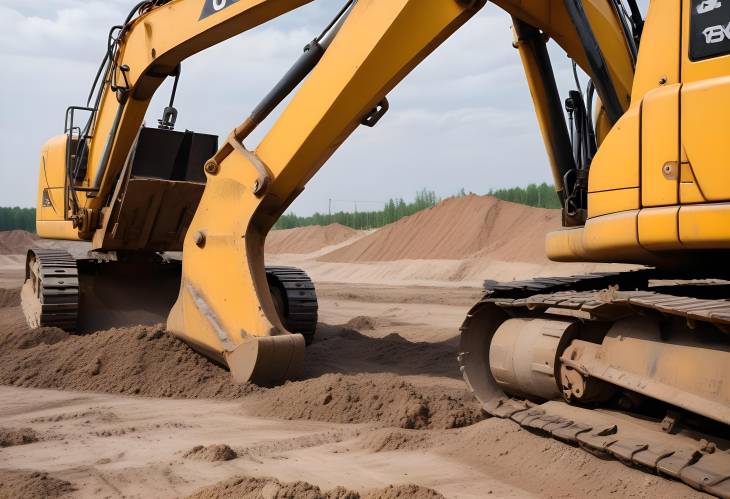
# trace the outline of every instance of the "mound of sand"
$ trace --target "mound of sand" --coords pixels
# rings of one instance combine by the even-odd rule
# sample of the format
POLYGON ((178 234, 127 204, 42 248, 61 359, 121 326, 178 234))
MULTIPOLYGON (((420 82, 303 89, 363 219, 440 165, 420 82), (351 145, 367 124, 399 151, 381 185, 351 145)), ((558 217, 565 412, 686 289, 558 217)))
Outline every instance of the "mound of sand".
POLYGON ((544 237, 546 233, 560 227, 560 211, 541 209, 499 200, 491 196, 470 195, 465 197, 447 199, 436 206, 400 220, 346 246, 335 250, 319 258, 320 261, 349 263, 425 259, 438 259, 459 260, 469 258, 489 258, 494 260, 532 262, 547 262, 544 252, 544 237))
POLYGON ((339 423, 377 423, 387 426, 412 429, 446 429, 468 426, 484 418, 480 406, 468 396, 465 390, 456 390, 438 386, 417 387, 391 374, 346 375, 328 374, 315 379, 293 382, 256 394, 247 407, 257 416, 291 419, 303 419, 339 423))
POLYGON ((286 253, 291 254, 303 254, 315 252, 325 247, 340 244, 360 234, 360 231, 338 224, 333 224, 325 226, 311 226, 291 229, 275 230, 271 231, 267 237, 265 247, 266 252, 272 254, 286 253))
POLYGON ((36 442, 40 440, 40 436, 31 428, 22 428, 18 429, 10 428, 0 428, 0 447, 8 447, 20 445, 24 445, 36 442))
MULTIPOLYGON (((470 425, 484 418, 481 408, 464 389, 435 386, 420 387, 403 381, 399 375, 422 369, 427 364, 434 370, 455 370, 453 346, 445 344, 412 343, 395 334, 380 338, 370 338, 346 328, 322 325, 322 340, 310 347, 305 373, 313 378, 266 389, 251 384, 239 385, 232 382, 229 372, 191 350, 186 344, 164 332, 161 326, 112 329, 82 336, 69 334, 55 328, 28 329, 17 306, 0 313, 0 382, 0 384, 28 387, 129 394, 156 397, 199 398, 227 398, 249 397, 247 407, 250 412, 260 416, 342 423, 377 423, 386 426, 416 429, 445 429, 470 425), (372 374, 330 374, 350 371, 331 362, 336 357, 351 370, 356 359, 382 366, 383 372, 372 374), (415 359, 401 369, 400 363, 392 361, 401 358, 415 359)), ((208 449, 197 449, 203 454, 208 455, 208 449)))
POLYGON ((10 231, 0 231, 0 254, 4 255, 25 254, 29 247, 33 245, 38 240, 37 236, 26 231, 22 230, 12 230, 10 231))
POLYGON ((238 457, 236 452, 230 447, 224 444, 215 444, 207 446, 198 445, 183 454, 184 458, 200 460, 211 462, 227 461, 235 459, 238 457))
MULTIPOLYGON (((409 451, 437 453, 499 478, 501 482, 515 484, 539 497, 707 497, 702 494, 688 489, 680 483, 666 480, 658 476, 638 473, 617 461, 599 459, 584 450, 544 436, 539 436, 527 431, 512 421, 498 418, 490 418, 469 427, 441 432, 424 432, 384 429, 374 434, 363 434, 361 441, 363 448, 376 452, 409 451)), ((498 484, 494 484, 497 489, 484 489, 485 498, 489 494, 501 495, 498 484)))
POLYGON ((20 289, 10 289, 0 288, 0 308, 14 307, 20 305, 20 289))
POLYGON ((0 470, 0 499, 15 499, 19 498, 28 499, 42 499, 54 497, 58 497, 69 494, 75 490, 71 483, 52 477, 46 473, 38 472, 14 470, 0 470))
POLYGON ((189 497, 188 499, 259 499, 264 497, 275 499, 393 499, 401 498, 418 499, 437 499, 445 497, 431 489, 415 485, 392 485, 384 489, 374 490, 362 495, 356 492, 340 487, 324 492, 319 487, 303 481, 283 483, 273 478, 261 478, 237 477, 202 489, 189 497))
POLYGON ((443 495, 431 489, 416 485, 410 484, 406 485, 391 485, 384 489, 371 492, 366 495, 366 499, 403 499, 407 498, 414 499, 437 499, 444 498, 443 495))
POLYGON ((138 327, 107 330, 83 336, 70 335, 56 328, 28 329, 16 307, 9 316, 12 320, 0 321, 0 367, 0 384, 30 387, 131 394, 157 397, 204 398, 236 398, 258 388, 252 385, 237 385, 232 383, 228 371, 212 363, 189 348, 186 344, 164 332, 161 327, 138 327))

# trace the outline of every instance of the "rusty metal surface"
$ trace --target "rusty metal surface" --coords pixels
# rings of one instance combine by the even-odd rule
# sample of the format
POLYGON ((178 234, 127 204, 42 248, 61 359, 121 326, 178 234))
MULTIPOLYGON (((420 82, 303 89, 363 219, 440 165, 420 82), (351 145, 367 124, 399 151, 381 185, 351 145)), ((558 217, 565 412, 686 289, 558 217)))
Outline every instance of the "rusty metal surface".
POLYGON ((682 481, 694 488, 724 498, 730 498, 730 452, 717 450, 711 452, 703 451, 697 443, 621 419, 611 414, 597 413, 587 414, 588 410, 572 407, 560 402, 551 402, 531 408, 513 399, 500 399, 490 412, 493 416, 511 420, 530 431, 574 445, 605 458, 614 458, 625 464, 682 481))
MULTIPOLYGON (((486 411, 493 416, 512 420, 530 431, 557 439, 601 456, 614 458, 626 464, 681 481, 696 489, 721 497, 730 498, 730 452, 685 435, 671 435, 656 428, 650 431, 634 423, 625 415, 611 414, 578 408, 563 402, 548 402, 539 406, 527 401, 489 394, 480 398, 486 411)), ((581 276, 568 278, 540 279, 503 284, 487 282, 485 296, 470 312, 462 327, 462 332, 469 330, 470 322, 484 324, 484 310, 504 310, 508 317, 541 317, 545 314, 579 316, 585 320, 614 321, 639 315, 650 315, 683 318, 691 325, 702 321, 725 335, 730 330, 724 326, 730 323, 730 300, 697 298, 668 294, 664 285, 660 293, 648 287, 652 269, 635 273, 581 276), (600 289, 603 284, 609 285, 608 289, 600 289), (643 279, 646 284, 637 286, 643 279)), ((470 353, 462 350, 458 357, 468 385, 474 390, 465 371, 470 353)))

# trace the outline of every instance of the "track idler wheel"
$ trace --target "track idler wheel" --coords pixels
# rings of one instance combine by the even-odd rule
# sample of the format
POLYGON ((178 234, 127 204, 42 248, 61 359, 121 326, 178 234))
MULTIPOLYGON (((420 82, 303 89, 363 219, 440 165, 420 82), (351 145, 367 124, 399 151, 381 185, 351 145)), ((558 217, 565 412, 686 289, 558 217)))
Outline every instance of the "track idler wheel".
POLYGON ((465 381, 487 412, 492 413, 511 396, 537 400, 547 400, 561 397, 560 368, 560 355, 578 332, 577 321, 540 318, 511 318, 501 308, 490 302, 480 302, 470 312, 461 329, 460 353, 458 358, 465 381))

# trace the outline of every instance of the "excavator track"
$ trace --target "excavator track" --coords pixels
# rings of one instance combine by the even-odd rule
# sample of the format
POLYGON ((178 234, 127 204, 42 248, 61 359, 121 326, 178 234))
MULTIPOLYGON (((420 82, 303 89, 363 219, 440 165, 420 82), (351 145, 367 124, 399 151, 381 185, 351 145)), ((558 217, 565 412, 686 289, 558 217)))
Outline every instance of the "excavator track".
MULTIPOLYGON (((682 481, 694 488, 721 497, 730 498, 730 454, 728 450, 727 407, 723 405, 713 413, 708 407, 708 414, 719 429, 701 439, 695 434, 675 429, 671 418, 653 422, 628 416, 625 411, 579 407, 560 400, 539 403, 520 396, 511 396, 483 381, 492 367, 474 364, 475 345, 483 349, 490 340, 476 331, 515 317, 529 318, 560 317, 589 322, 651 316, 663 321, 678 319, 684 321, 700 334, 699 323, 710 325, 721 335, 730 336, 730 300, 683 296, 688 284, 649 285, 649 281, 661 276, 651 268, 632 272, 593 274, 563 278, 545 278, 509 283, 486 282, 484 296, 470 311, 462 327, 462 343, 458 359, 465 381, 488 413, 495 417, 510 419, 529 431, 581 447, 592 453, 616 459, 630 466, 682 481), (472 333, 471 341, 464 336, 472 333)), ((672 399, 671 387, 667 390, 658 383, 605 366, 602 370, 590 372, 590 376, 600 375, 600 381, 622 389, 646 393, 683 411, 681 398, 672 399)), ((700 283, 696 288, 707 293, 710 284, 700 283)), ((586 367, 577 362, 572 367, 587 372, 586 367)))
MULTIPOLYGON (((75 331, 79 328, 80 300, 80 267, 86 268, 87 261, 94 263, 94 259, 85 259, 79 262, 65 250, 33 248, 28 253, 26 264, 26 279, 22 293, 22 305, 29 327, 56 327, 69 331, 75 331)), ((294 267, 273 266, 266 268, 267 279, 278 311, 285 326, 290 332, 303 334, 308 345, 313 341, 318 317, 318 305, 314 284, 304 271, 294 267)), ((99 278, 99 271, 86 269, 91 275, 89 279, 99 278)))
POLYGON ((266 266, 267 279, 274 301, 285 328, 289 331, 302 334, 307 345, 311 344, 314 338, 318 317, 318 305, 314 283, 304 271, 298 268, 281 266, 266 266))
POLYGON ((67 251, 54 249, 33 248, 28 251, 26 263, 26 280, 22 292, 22 307, 28 323, 32 327, 56 327, 71 331, 76 329, 79 304, 79 278, 75 259, 67 251))

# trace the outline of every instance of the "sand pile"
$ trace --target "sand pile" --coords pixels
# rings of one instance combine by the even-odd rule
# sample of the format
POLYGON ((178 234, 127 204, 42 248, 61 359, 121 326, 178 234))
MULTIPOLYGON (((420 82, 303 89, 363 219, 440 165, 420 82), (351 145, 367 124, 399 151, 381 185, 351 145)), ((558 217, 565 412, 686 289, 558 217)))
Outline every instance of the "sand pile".
MULTIPOLYGON (((405 451, 430 452, 437 453, 499 478, 502 483, 514 484, 539 497, 696 497, 702 494, 689 490, 679 483, 665 480, 658 476, 638 473, 617 461, 599 459, 579 447, 574 447, 553 439, 536 435, 523 429, 512 421, 498 418, 490 418, 466 428, 439 432, 421 432, 402 430, 385 429, 375 434, 364 434, 361 440, 363 448, 376 452, 405 451)), ((484 494, 494 493, 499 496, 499 490, 484 489, 484 494)))
POLYGON ((29 247, 33 245, 38 240, 37 236, 26 231, 22 230, 13 230, 9 231, 0 231, 0 254, 4 255, 19 254, 25 254, 29 247))
POLYGON ((71 483, 54 478, 46 473, 39 472, 12 470, 0 470, 0 499, 15 499, 19 498, 28 499, 42 499, 54 497, 58 497, 69 494, 75 490, 71 483))
POLYGON ((8 447, 20 445, 24 445, 36 442, 40 440, 40 436, 31 428, 22 428, 18 429, 12 428, 0 428, 0 447, 8 447))
POLYGON ((304 375, 310 379, 328 373, 351 374, 373 372, 380 372, 404 375, 418 375, 426 373, 431 375, 462 379, 456 359, 458 347, 454 339, 440 342, 430 342, 410 341, 394 332, 382 337, 372 337, 355 330, 368 331, 379 325, 385 327, 393 323, 383 319, 361 316, 343 326, 332 326, 320 324, 317 330, 317 341, 307 349, 307 359, 304 369, 304 375))
POLYGON ((232 383, 228 371, 212 363, 192 350, 184 343, 165 333, 161 327, 138 327, 107 330, 84 336, 70 335, 56 328, 41 328, 29 331, 17 307, 3 310, 5 314, 0 315, 0 330, 3 334, 0 338, 0 383, 17 386, 144 395, 153 397, 206 398, 236 398, 256 389, 253 385, 236 385, 232 383))
POLYGON ((238 457, 236 453, 230 446, 223 444, 215 444, 207 446, 198 445, 183 454, 184 458, 199 460, 210 462, 229 461, 237 458, 238 457))
POLYGON ((547 232, 560 227, 560 211, 541 209, 499 200, 491 196, 470 195, 465 197, 447 199, 436 206, 395 222, 351 244, 320 257, 321 261, 350 263, 421 259, 443 259, 458 260, 476 257, 507 261, 540 262, 547 261, 544 252, 544 237, 547 232))
POLYGON ((15 307, 20 305, 20 289, 12 289, 0 288, 0 308, 15 307))
POLYGON ((483 419, 484 415, 478 404, 463 390, 456 390, 437 386, 417 387, 391 374, 346 375, 328 374, 315 379, 293 382, 256 394, 247 406, 252 413, 259 416, 289 419, 302 419, 340 423, 377 423, 387 426, 412 429, 445 429, 467 426, 483 419))
POLYGON ((267 237, 265 247, 266 252, 272 254, 286 253, 293 254, 303 254, 315 252, 325 247, 342 243, 360 234, 360 231, 338 224, 333 224, 325 226, 311 226, 291 229, 275 230, 271 231, 267 237))
POLYGON ((263 497, 274 499, 395 499, 399 498, 420 499, 437 499, 445 497, 431 489, 415 485, 392 485, 384 489, 375 490, 362 495, 356 492, 340 487, 324 492, 318 487, 303 481, 283 483, 273 478, 259 478, 237 477, 200 490, 188 499, 259 499, 263 497))
MULTIPOLYGON (((481 409, 464 388, 449 388, 441 386, 418 387, 404 381, 397 374, 412 374, 423 369, 455 371, 453 346, 445 344, 412 343, 395 334, 380 338, 370 338, 350 329, 322 325, 322 339, 309 348, 305 375, 312 378, 265 390, 252 384, 236 385, 231 380, 229 372, 191 350, 187 345, 164 332, 161 326, 112 329, 82 336, 69 334, 56 328, 28 329, 18 307, 3 309, 0 317, 0 384, 28 387, 129 394, 156 397, 199 398, 234 398, 248 396, 247 407, 252 414, 289 419, 302 419, 341 423, 371 423, 413 429, 441 429, 467 426, 484 418, 481 409), (358 367, 363 362, 382 371, 375 374, 327 374, 334 372, 368 372, 372 369, 358 367), (413 362, 400 362, 409 357, 413 362)), ((197 449, 205 455, 208 449, 197 449)))

